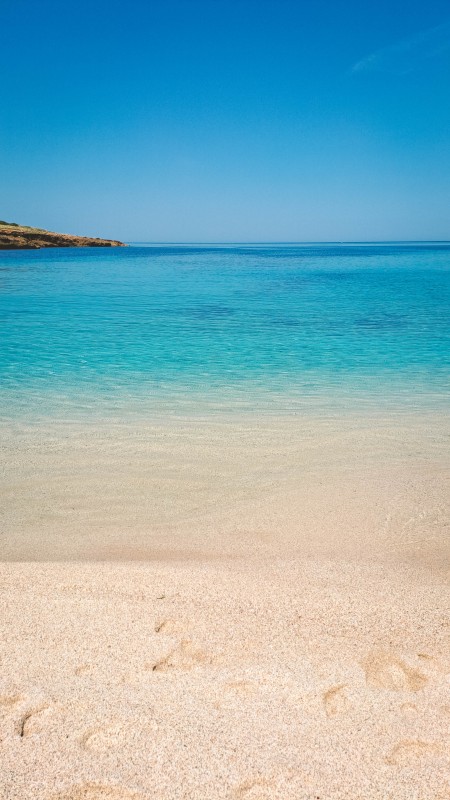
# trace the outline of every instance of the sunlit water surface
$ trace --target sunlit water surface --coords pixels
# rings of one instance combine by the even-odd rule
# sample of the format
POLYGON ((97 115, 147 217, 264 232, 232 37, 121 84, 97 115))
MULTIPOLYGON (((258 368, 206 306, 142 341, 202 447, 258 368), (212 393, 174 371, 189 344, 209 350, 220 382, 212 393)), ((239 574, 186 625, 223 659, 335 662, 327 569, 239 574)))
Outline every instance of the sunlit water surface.
POLYGON ((4 420, 22 418, 127 415, 151 416, 247 412, 271 413, 352 411, 382 408, 443 409, 448 401, 450 356, 450 244, 358 245, 134 246, 124 249, 65 249, 6 252, 0 254, 0 412, 4 420))

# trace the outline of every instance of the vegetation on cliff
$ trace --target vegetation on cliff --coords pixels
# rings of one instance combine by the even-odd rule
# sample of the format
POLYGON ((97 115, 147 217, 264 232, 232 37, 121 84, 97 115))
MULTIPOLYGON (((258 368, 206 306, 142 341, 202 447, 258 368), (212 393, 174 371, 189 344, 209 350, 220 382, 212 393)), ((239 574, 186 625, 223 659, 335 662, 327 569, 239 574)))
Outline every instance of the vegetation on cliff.
POLYGON ((50 247, 120 247, 125 245, 120 241, 78 236, 51 232, 46 230, 7 222, 0 220, 0 249, 36 249, 50 247))

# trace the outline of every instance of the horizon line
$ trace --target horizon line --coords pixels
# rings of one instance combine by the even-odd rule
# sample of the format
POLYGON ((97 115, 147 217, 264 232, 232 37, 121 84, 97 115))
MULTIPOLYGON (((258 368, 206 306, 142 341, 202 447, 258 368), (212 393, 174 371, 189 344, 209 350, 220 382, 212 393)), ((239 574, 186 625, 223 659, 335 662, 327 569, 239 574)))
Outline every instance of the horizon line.
POLYGON ((190 240, 181 240, 177 241, 163 240, 123 240, 128 244, 174 245, 233 245, 268 244, 283 245, 332 244, 342 245, 351 244, 450 244, 450 239, 438 240, 429 239, 413 240, 402 239, 398 240, 386 240, 381 240, 230 240, 226 241, 190 240))

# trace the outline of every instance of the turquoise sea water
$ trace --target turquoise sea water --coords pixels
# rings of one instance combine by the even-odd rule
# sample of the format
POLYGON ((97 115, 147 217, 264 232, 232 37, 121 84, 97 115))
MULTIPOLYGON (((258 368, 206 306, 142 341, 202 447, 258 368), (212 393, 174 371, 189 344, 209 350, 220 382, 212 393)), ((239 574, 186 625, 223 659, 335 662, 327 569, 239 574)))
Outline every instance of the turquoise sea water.
POLYGON ((243 409, 283 412, 297 409, 392 405, 446 407, 450 385, 450 244, 371 244, 359 245, 134 246, 124 249, 62 249, 0 253, 0 415, 5 419, 23 415, 125 412, 129 410, 144 414, 243 409))

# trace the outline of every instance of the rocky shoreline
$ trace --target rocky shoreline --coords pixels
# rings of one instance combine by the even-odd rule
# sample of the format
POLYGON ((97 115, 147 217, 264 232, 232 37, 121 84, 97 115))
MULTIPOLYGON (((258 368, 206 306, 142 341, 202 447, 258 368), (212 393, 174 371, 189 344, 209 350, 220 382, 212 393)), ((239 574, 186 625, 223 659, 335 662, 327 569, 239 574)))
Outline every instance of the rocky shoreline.
POLYGON ((117 240, 111 240, 51 232, 46 230, 13 224, 0 222, 0 250, 25 249, 36 249, 52 247, 123 247, 127 245, 117 240))

